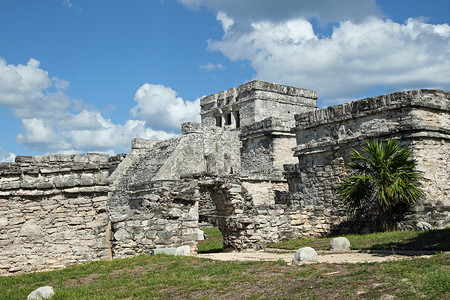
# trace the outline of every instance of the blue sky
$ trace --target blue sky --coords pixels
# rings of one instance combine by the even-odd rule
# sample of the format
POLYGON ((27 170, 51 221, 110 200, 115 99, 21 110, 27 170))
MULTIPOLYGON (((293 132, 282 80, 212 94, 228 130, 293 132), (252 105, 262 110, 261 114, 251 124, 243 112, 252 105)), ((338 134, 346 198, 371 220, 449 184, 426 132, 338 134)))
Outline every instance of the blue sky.
POLYGON ((450 89, 450 29, 449 22, 450 0, 278 0, 41 0, 0 0, 0 161, 9 161, 16 155, 35 155, 53 153, 103 152, 112 154, 129 151, 130 142, 133 137, 161 139, 177 136, 181 122, 199 120, 198 98, 236 86, 253 79, 265 80, 317 90, 320 98, 319 107, 395 91, 422 88, 450 89))

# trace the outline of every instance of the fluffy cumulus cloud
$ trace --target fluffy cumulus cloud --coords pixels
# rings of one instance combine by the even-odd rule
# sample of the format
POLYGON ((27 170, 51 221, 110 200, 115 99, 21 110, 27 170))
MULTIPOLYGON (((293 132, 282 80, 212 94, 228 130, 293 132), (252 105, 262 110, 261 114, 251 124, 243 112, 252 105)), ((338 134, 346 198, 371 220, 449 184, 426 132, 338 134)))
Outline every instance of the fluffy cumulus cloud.
POLYGON ((363 92, 373 86, 389 86, 395 89, 414 87, 419 84, 423 87, 444 87, 450 85, 450 26, 446 24, 442 25, 432 25, 416 19, 410 19, 404 24, 399 24, 392 21, 373 18, 358 24, 351 21, 341 22, 330 37, 321 37, 314 33, 313 27, 309 21, 302 19, 295 19, 279 23, 264 21, 252 23, 250 31, 240 34, 225 34, 223 40, 210 42, 210 49, 220 51, 232 60, 249 60, 256 73, 257 78, 299 86, 318 90, 321 97, 349 97, 363 92))
MULTIPOLYGON (((112 154, 119 151, 128 152, 131 138, 164 139, 172 138, 178 135, 181 122, 198 120, 199 108, 198 100, 194 102, 185 101, 176 96, 176 92, 169 88, 159 85, 144 84, 137 92, 135 99, 138 103, 130 112, 136 117, 141 119, 127 121, 123 124, 117 124, 106 118, 97 110, 85 104, 79 99, 73 99, 66 94, 69 83, 64 80, 49 76, 48 72, 40 68, 40 62, 31 58, 26 65, 15 65, 9 64, 4 60, 0 58, 0 106, 9 107, 17 118, 21 119, 23 132, 19 133, 16 138, 17 143, 40 152, 76 153, 77 152, 103 152, 112 154)), ((3 151, 0 147, 0 161, 10 161, 14 159, 15 154, 3 151)))
POLYGON ((146 121, 149 126, 155 128, 160 128, 170 132, 176 130, 181 123, 191 121, 200 121, 199 112, 200 114, 200 108, 199 99, 192 101, 184 101, 182 98, 178 97, 176 91, 167 86, 146 83, 137 90, 134 99, 138 104, 132 108, 131 113, 134 117, 140 118, 146 121))
POLYGON ((43 97, 43 91, 52 85, 52 81, 49 77, 47 72, 39 68, 40 62, 34 59, 29 60, 26 65, 19 64, 19 66, 7 64, 5 60, 0 58, 0 105, 10 106, 16 108, 26 106, 31 101, 35 101, 43 97))
POLYGON ((224 34, 221 40, 209 41, 209 49, 221 52, 232 61, 249 61, 255 72, 255 78, 303 87, 317 90, 325 105, 349 100, 364 94, 381 86, 384 91, 401 90, 413 88, 441 88, 448 89, 450 85, 450 28, 448 24, 431 24, 422 19, 410 19, 403 23, 397 23, 384 17, 383 13, 374 0, 286 0, 282 1, 262 0, 178 0, 191 8, 205 6, 216 12, 218 22, 222 25, 224 34), (322 25, 333 23, 332 33, 323 34, 315 32, 314 17, 322 25))

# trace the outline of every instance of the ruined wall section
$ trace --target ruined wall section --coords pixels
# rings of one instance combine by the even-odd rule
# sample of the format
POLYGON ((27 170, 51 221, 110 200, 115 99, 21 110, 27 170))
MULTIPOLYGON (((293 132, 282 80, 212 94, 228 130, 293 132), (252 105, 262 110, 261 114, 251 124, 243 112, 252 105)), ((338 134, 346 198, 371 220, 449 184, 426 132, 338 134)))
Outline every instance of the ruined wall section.
POLYGON ((197 185, 189 180, 184 179, 180 181, 156 181, 129 186, 128 202, 130 206, 128 211, 123 214, 115 214, 111 217, 113 237, 112 242, 112 252, 114 257, 128 257, 143 253, 153 254, 156 248, 176 248, 182 246, 189 246, 192 254, 196 252, 196 245, 199 238, 198 223, 199 216, 198 212, 199 194, 197 185))
POLYGON ((424 172, 423 182, 425 193, 423 200, 407 215, 405 220, 398 220, 400 228, 412 228, 417 221, 426 221, 439 228, 450 222, 449 173, 449 149, 450 137, 449 92, 436 90, 417 90, 364 99, 346 104, 334 106, 296 116, 296 132, 298 145, 295 149, 295 155, 299 161, 297 166, 286 166, 286 175, 290 187, 291 201, 299 203, 302 207, 311 206, 308 222, 311 223, 319 214, 326 217, 327 228, 338 229, 341 223, 346 227, 366 231, 373 231, 377 224, 371 224, 371 220, 365 220, 363 225, 356 215, 354 220, 348 220, 345 209, 336 196, 335 184, 346 175, 345 164, 349 162, 351 148, 361 146, 365 140, 374 138, 385 140, 389 138, 398 139, 403 145, 410 146, 419 164, 418 169, 424 172))
POLYGON ((157 140, 133 139, 131 146, 131 150, 129 154, 112 175, 112 180, 114 184, 114 192, 111 196, 110 203, 112 213, 122 214, 129 210, 128 195, 130 186, 155 181, 176 181, 185 175, 195 173, 205 172, 206 165, 203 153, 203 132, 199 123, 185 123, 182 127, 183 135, 182 137, 161 141, 157 140))
POLYGON ((114 191, 110 195, 109 202, 113 234, 112 245, 114 257, 124 257, 136 255, 140 253, 153 253, 154 249, 188 245, 195 252, 198 238, 198 210, 199 194, 195 186, 191 186, 183 177, 189 174, 204 173, 206 169, 203 144, 203 131, 199 123, 184 123, 182 127, 183 137, 164 141, 155 141, 139 139, 133 139, 131 152, 112 175, 114 191))
POLYGON ((110 258, 107 200, 110 189, 109 174, 116 163, 110 161, 108 155, 89 154, 87 155, 54 155, 30 157, 17 156, 15 163, 0 163, 0 274, 9 274, 19 272, 29 272, 60 268, 70 265, 96 260, 104 260, 110 258))
POLYGON ((260 183, 262 189, 255 193, 246 188, 246 182, 237 176, 233 175, 225 175, 223 176, 198 178, 199 188, 209 192, 217 210, 217 222, 220 230, 224 238, 224 251, 239 251, 247 249, 264 249, 269 242, 279 242, 284 240, 313 234, 318 235, 325 232, 319 223, 309 226, 305 226, 306 215, 301 215, 299 206, 287 202, 281 203, 269 203, 261 202, 255 198, 256 194, 274 187, 272 183, 265 181, 260 183))
POLYGON ((161 167, 175 150, 180 138, 163 141, 138 139, 133 139, 131 143, 131 151, 114 172, 111 176, 113 191, 110 195, 109 204, 111 215, 121 215, 125 213, 129 210, 129 205, 128 201, 129 195, 129 186, 143 182, 149 182, 154 177, 161 167))
POLYGON ((286 203, 285 197, 288 191, 288 187, 287 182, 283 175, 283 165, 289 163, 295 163, 296 159, 293 155, 292 149, 295 145, 295 134, 291 131, 292 121, 283 120, 275 118, 268 118, 264 120, 251 125, 243 127, 240 137, 242 143, 241 152, 242 169, 240 174, 242 186, 251 197, 254 206, 257 207, 264 205, 273 205, 277 203, 286 203))
POLYGON ((204 134, 201 124, 191 122, 193 123, 186 123, 182 124, 182 131, 183 135, 173 152, 171 154, 153 177, 152 181, 161 180, 178 180, 182 177, 191 174, 206 172, 206 164, 204 156, 203 134, 204 134))
POLYGON ((296 159, 293 155, 292 149, 296 144, 295 135, 291 129, 293 125, 293 121, 287 121, 275 118, 268 118, 256 123, 242 128, 240 138, 242 145, 240 151, 242 164, 241 176, 263 176, 283 179, 282 173, 284 164, 295 163, 296 159))
POLYGON ((241 143, 239 140, 240 131, 227 128, 213 127, 204 127, 203 142, 204 156, 206 167, 205 172, 209 174, 231 174, 240 172, 241 168, 241 164, 240 151, 241 143))

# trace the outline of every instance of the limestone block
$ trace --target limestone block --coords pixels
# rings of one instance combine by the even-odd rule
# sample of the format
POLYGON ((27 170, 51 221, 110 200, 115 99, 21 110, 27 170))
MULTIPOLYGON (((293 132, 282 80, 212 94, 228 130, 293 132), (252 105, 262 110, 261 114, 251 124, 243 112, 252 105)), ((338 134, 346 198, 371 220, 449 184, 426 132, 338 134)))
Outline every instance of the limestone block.
POLYGON ((186 256, 190 256, 190 247, 186 245, 182 246, 176 248, 176 252, 175 255, 186 256))
POLYGON ((5 217, 1 217, 0 220, 0 227, 4 227, 8 225, 8 223, 9 223, 7 218, 5 217))
POLYGON ((116 223, 121 222, 127 219, 128 217, 128 215, 126 214, 114 214, 110 216, 110 219, 112 223, 116 223))
POLYGON ((137 240, 138 244, 147 245, 152 245, 153 243, 153 241, 149 239, 143 238, 141 239, 139 239, 137 240))
POLYGON ((350 244, 349 240, 345 237, 338 237, 332 239, 329 244, 328 250, 333 251, 349 251, 350 249, 350 244))
POLYGON ((169 247, 171 248, 159 248, 153 249, 153 254, 155 255, 160 254, 173 255, 177 255, 177 248, 173 247, 169 247))
POLYGON ((168 240, 173 236, 177 234, 174 232, 161 231, 157 233, 157 235, 160 239, 167 240, 168 240))
POLYGON ((37 239, 39 239, 44 233, 42 229, 37 223, 36 221, 31 219, 31 220, 26 221, 22 226, 22 227, 19 233, 19 236, 26 236, 30 238, 37 239))
POLYGON ((198 230, 198 236, 197 240, 205 240, 205 234, 203 230, 199 229, 198 230))
POLYGON ((16 217, 14 218, 9 219, 9 225, 16 225, 25 223, 25 219, 23 218, 16 217))
POLYGON ((169 216, 172 218, 180 218, 183 214, 182 210, 178 208, 171 208, 169 211, 169 216))
POLYGON ((313 248, 309 247, 304 247, 297 250, 292 260, 293 265, 294 264, 313 263, 319 262, 318 261, 317 254, 315 250, 313 248))
POLYGON ((53 287, 49 286, 43 286, 33 291, 28 295, 27 300, 34 300, 49 299, 54 295, 54 291, 53 287))
POLYGON ((129 232, 122 228, 115 232, 114 234, 114 238, 118 241, 124 241, 129 240, 131 236, 129 232))

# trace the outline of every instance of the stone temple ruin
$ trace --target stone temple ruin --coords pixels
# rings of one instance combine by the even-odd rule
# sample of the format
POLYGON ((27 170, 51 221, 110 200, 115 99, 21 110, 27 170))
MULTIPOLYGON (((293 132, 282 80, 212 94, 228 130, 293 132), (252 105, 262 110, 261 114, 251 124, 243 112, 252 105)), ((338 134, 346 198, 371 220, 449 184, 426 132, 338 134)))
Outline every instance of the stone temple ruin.
POLYGON ((426 221, 438 229, 450 225, 450 92, 440 90, 418 90, 389 94, 317 110, 317 95, 315 91, 260 81, 251 82, 201 99, 201 123, 186 123, 182 125, 182 137, 163 141, 133 139, 130 154, 111 157, 101 154, 51 155, 30 157, 18 156, 15 163, 0 163, 0 274, 52 269, 83 262, 131 256, 140 253, 155 253, 161 250, 187 253, 196 251, 200 222, 217 224, 224 237, 224 250, 261 249, 268 243, 291 238, 345 231, 367 232, 375 230, 377 221, 366 215, 350 215, 336 195, 335 186, 347 173, 345 165, 349 160, 350 149, 359 146, 367 139, 397 139, 411 148, 423 174, 424 198, 396 221, 400 229, 413 228, 418 221, 426 221))

